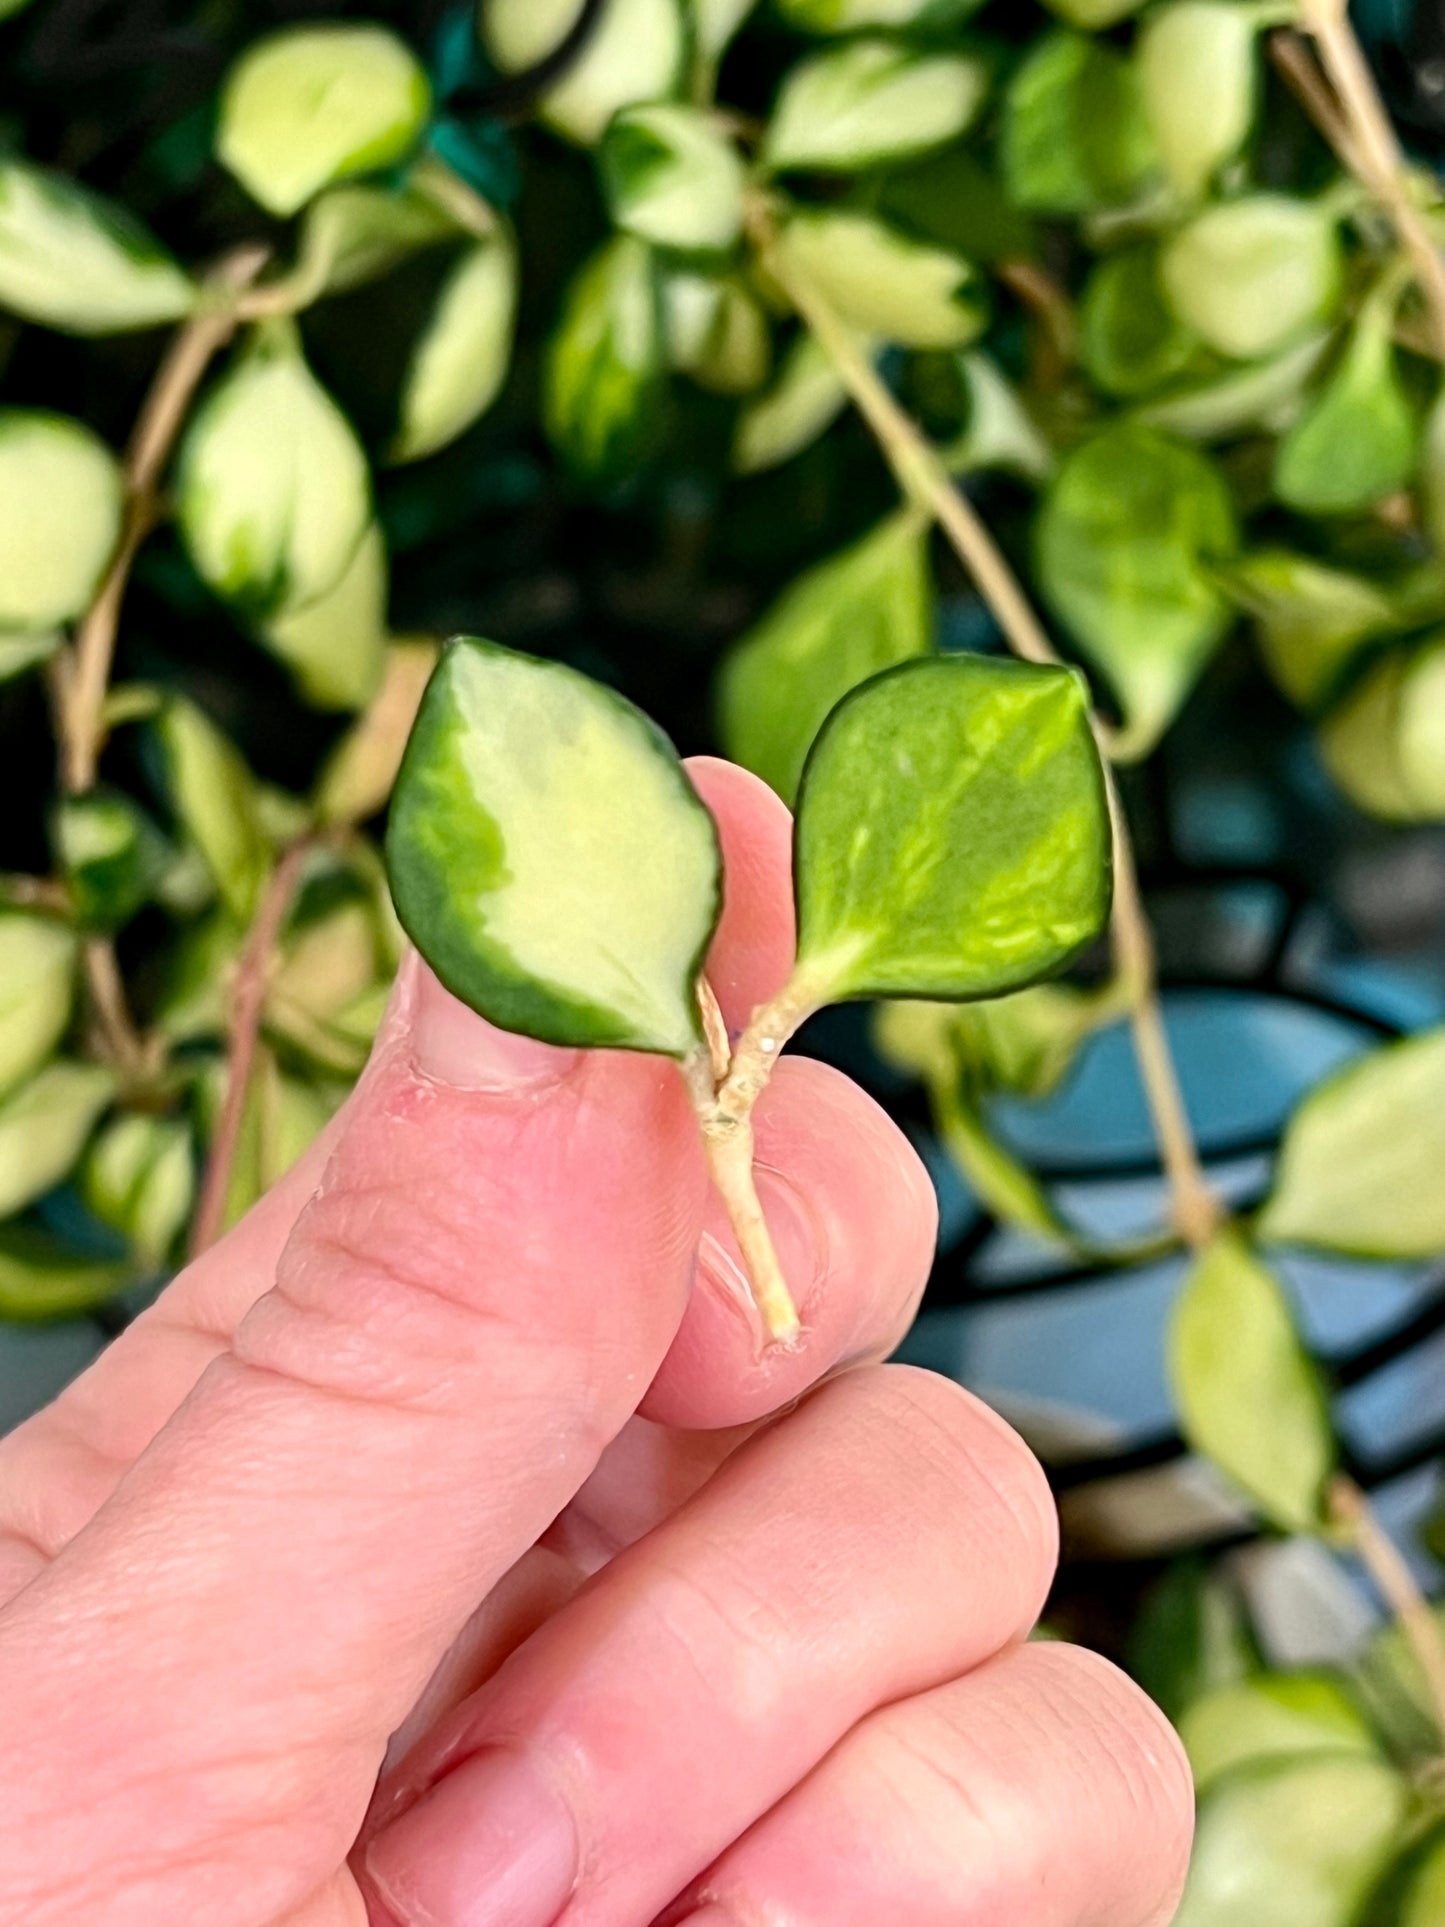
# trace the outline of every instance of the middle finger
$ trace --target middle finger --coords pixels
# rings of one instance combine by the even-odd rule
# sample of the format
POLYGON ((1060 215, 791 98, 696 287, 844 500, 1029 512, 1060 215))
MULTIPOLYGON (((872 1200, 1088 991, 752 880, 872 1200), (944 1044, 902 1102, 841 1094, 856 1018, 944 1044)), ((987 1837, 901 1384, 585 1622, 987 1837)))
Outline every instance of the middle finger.
POLYGON ((749 1444, 678 1514, 620 1556, 418 1746, 382 1786, 364 1837, 362 1868, 378 1920, 452 1927, 548 1927, 558 1917, 596 1927, 631 1927, 652 1916, 875 1707, 965 1672, 1024 1634, 1041 1608, 1057 1548, 1052 1502, 1035 1460, 997 1416, 944 1379, 902 1368, 877 1368, 841 1377, 749 1444))

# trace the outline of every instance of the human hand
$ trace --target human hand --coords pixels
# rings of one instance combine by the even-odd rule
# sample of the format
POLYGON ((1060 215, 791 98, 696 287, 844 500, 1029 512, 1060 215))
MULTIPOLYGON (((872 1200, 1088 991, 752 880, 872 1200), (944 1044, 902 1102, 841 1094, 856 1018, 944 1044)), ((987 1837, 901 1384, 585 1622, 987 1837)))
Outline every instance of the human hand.
MULTIPOLYGON (((1056 1546, 1052 1506, 1038 1466, 1002 1421, 944 1379, 879 1364, 910 1320, 932 1251, 933 1200, 925 1175, 892 1124, 843 1077, 805 1059, 781 1063, 757 1119, 763 1192, 807 1328, 797 1349, 762 1351, 720 1213, 708 1199, 693 1117, 672 1065, 616 1052, 580 1055, 501 1035, 455 1004, 413 958, 404 970, 370 1068, 323 1142, 215 1249, 191 1266, 69 1391, 0 1447, 0 1922, 59 1927, 633 1927, 695 1920, 697 1927, 1003 1927, 1163 1927, 1176 1904, 1189 1834, 1189 1775, 1166 1723, 1120 1673, 1068 1646, 1022 1643, 1047 1593, 1056 1546)), ((708 971, 731 1023, 778 986, 792 957, 786 813, 752 778, 707 762, 692 770, 723 831, 729 900, 708 971)))

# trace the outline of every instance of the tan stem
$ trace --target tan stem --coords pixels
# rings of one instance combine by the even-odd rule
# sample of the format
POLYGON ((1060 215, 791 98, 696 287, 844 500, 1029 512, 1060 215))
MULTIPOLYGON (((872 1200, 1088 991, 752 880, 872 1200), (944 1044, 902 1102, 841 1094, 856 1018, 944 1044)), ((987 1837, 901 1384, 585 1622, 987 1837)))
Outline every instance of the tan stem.
MULTIPOLYGON (((208 287, 204 304, 175 336, 161 364, 138 419, 124 464, 124 501, 121 537, 92 603, 78 625, 73 642, 53 666, 52 685, 62 787, 70 796, 82 795, 94 785, 105 736, 105 706, 122 606, 134 559, 158 518, 158 488, 165 465, 205 369, 235 325, 225 300, 259 272, 267 251, 248 247, 229 258, 208 287)), ((131 1014, 113 943, 99 935, 86 942, 83 963, 88 992, 104 1052, 128 1076, 144 1076, 152 1055, 131 1014)))
POLYGON ((875 436, 905 495, 922 506, 946 533, 1017 655, 1039 663, 1055 664, 1060 660, 1009 566, 966 498, 959 492, 941 459, 877 374, 867 354, 819 291, 798 271, 778 243, 776 229, 765 202, 753 202, 749 219, 764 269, 786 295, 834 367, 875 436))
POLYGON ((1301 24, 1313 42, 1336 98, 1347 135, 1343 143, 1324 121, 1319 124, 1344 163, 1364 185, 1389 220, 1399 242, 1409 255, 1430 316, 1434 355, 1445 364, 1445 259, 1412 192, 1407 162, 1349 18, 1346 0, 1301 0, 1301 24))
POLYGON ((114 945, 108 937, 94 936, 87 939, 82 949, 82 966, 89 1002, 103 1055, 129 1080, 143 1080, 152 1068, 152 1052, 137 1030, 130 1013, 114 945))
POLYGON ((785 1343, 794 1340, 802 1327, 755 1188, 752 1111, 788 1038, 819 1004, 804 977, 797 972, 780 994, 755 1011, 735 1050, 729 1056, 726 1031, 711 988, 703 981, 699 988, 709 1054, 695 1053, 682 1066, 698 1119, 710 1173, 726 1209, 743 1258, 753 1295, 772 1340, 785 1343))
POLYGON ((198 1256, 215 1242, 224 1228, 225 1212, 257 1049, 273 955, 309 858, 321 839, 311 834, 294 841, 281 855, 259 903, 239 959, 231 990, 229 1043, 221 1108, 211 1143, 190 1237, 190 1257, 198 1256))
POLYGON ((726 1023, 715 993, 704 975, 698 982, 698 1000, 709 1057, 714 1085, 720 1084, 726 1076, 730 1066, 731 1048, 726 1023))
MULTIPOLYGON (((1060 660, 1023 590, 990 533, 912 418, 903 410, 829 303, 786 257, 766 203, 755 200, 750 210, 750 227, 766 272, 783 290, 828 357, 873 432, 904 493, 936 521, 975 582, 1015 654, 1034 663, 1058 665, 1060 660)), ((1108 781, 1114 875, 1111 939, 1116 975, 1127 991, 1134 1048, 1170 1188, 1173 1216, 1181 1235, 1196 1249, 1208 1241, 1223 1220, 1223 1208, 1211 1192, 1197 1154, 1159 1006, 1152 938, 1140 894, 1131 838, 1111 775, 1108 781)), ((1117 735, 1096 714, 1090 719, 1106 768, 1117 735)))
POLYGON ((1424 1675, 1441 1741, 1445 1747, 1445 1634, 1401 1553, 1381 1525, 1364 1492, 1351 1480, 1342 1476, 1334 1481, 1330 1493, 1330 1514, 1375 1583, 1409 1643, 1424 1675))
POLYGON ((1226 1214, 1206 1177, 1199 1159, 1166 1032, 1158 992, 1154 940, 1140 892, 1134 851, 1112 772, 1106 772, 1106 783, 1112 830, 1114 879, 1110 934, 1115 971, 1126 1000, 1135 1055, 1168 1183, 1175 1228, 1193 1250, 1203 1249, 1218 1231, 1226 1214))
POLYGON ((221 266, 207 290, 212 296, 176 334, 160 366, 135 427, 124 465, 125 503, 121 539, 90 609, 80 623, 60 676, 63 695, 60 719, 63 781, 69 793, 80 794, 92 786, 104 737, 104 707, 123 600, 135 557, 159 516, 158 491, 163 471, 205 370, 235 329, 235 315, 224 299, 253 280, 267 257, 264 248, 242 249, 221 266))

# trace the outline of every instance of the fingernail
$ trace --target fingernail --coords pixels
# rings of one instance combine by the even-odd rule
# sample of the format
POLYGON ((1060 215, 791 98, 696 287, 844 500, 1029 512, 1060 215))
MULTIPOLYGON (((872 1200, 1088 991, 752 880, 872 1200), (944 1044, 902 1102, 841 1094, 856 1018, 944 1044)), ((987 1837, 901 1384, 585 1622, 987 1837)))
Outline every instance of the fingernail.
POLYGON ((580 1851, 574 1818, 555 1788, 527 1755, 507 1748, 491 1748, 474 1755, 439 1781, 422 1799, 370 1842, 364 1868, 376 1894, 402 1927, 552 1927, 573 1893, 578 1876, 580 1851))
POLYGON ((466 1090, 507 1092, 543 1088, 562 1080, 583 1056, 579 1050, 561 1048, 501 1029, 486 1022, 445 989, 430 970, 418 961, 411 1013, 411 1048, 416 1069, 435 1082, 466 1090))
MULTIPOLYGON (((814 1208, 788 1178, 768 1167, 755 1166, 754 1183, 785 1280, 800 1314, 806 1313, 809 1299, 827 1272, 828 1256, 826 1230, 814 1208)), ((720 1199, 712 1193, 705 1208, 704 1227, 698 1250, 698 1268, 757 1324, 757 1316, 741 1254, 720 1199)))

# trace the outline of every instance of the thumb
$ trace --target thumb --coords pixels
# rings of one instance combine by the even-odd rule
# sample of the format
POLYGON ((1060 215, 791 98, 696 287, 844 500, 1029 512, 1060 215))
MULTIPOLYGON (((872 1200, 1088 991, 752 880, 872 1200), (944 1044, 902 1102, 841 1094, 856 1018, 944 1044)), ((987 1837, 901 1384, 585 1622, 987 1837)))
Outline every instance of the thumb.
POLYGON ((570 1053, 497 1032, 463 1009, 414 958, 397 987, 402 1007, 352 1104, 349 1123, 281 1258, 274 1285, 95 1518, 0 1617, 0 1674, 13 1683, 0 1716, 0 1891, 35 1896, 33 1919, 104 1918, 108 1926, 203 1918, 211 1927, 278 1916, 320 1886, 350 1846, 390 1733, 477 1602, 566 1504, 640 1400, 679 1324, 705 1188, 690 1111, 673 1065, 625 1053, 570 1053))

